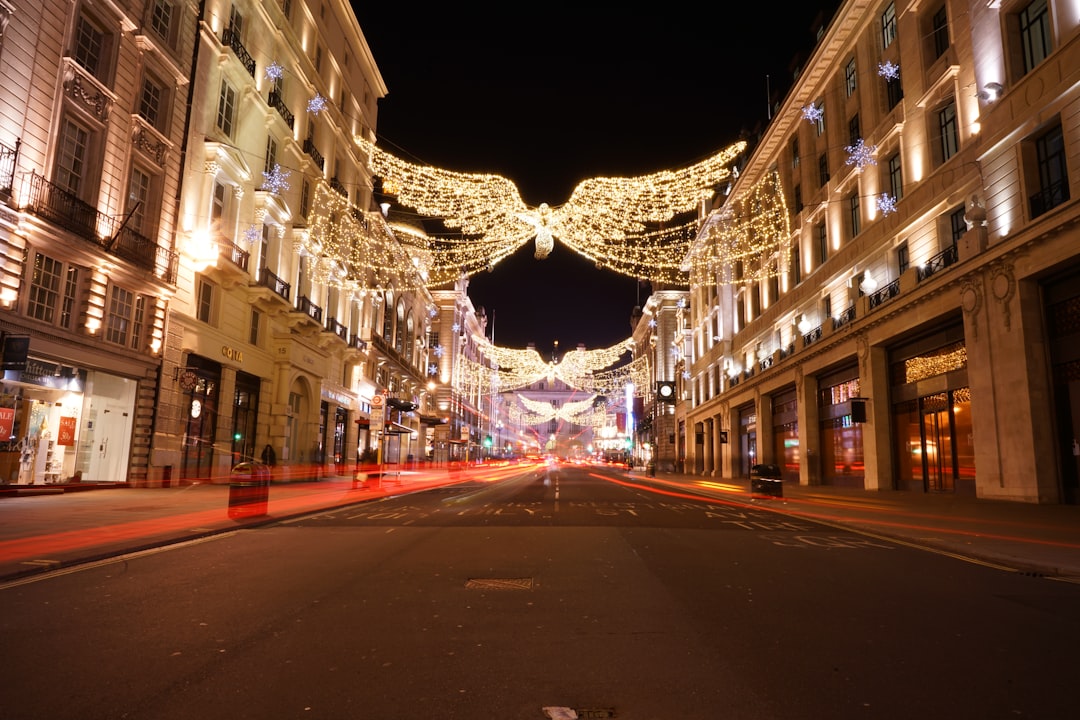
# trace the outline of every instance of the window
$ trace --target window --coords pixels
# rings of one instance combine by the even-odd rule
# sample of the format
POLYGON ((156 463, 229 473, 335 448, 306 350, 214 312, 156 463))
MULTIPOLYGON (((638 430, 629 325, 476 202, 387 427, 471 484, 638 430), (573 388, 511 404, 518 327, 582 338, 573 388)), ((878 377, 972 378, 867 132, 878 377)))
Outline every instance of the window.
POLYGON ((897 78, 886 78, 886 98, 888 110, 892 110, 903 98, 903 90, 901 81, 899 75, 897 78))
POLYGON ((216 122, 217 127, 227 136, 231 138, 233 136, 236 101, 236 92, 229 84, 226 80, 222 80, 220 92, 216 122))
POLYGON ((818 165, 819 187, 825 187, 828 183, 830 178, 829 173, 828 160, 827 153, 822 153, 819 157, 818 165))
POLYGON ((800 245, 797 243, 792 246, 791 255, 791 275, 793 284, 797 285, 802 282, 801 263, 801 250, 800 245))
POLYGON ((268 262, 270 250, 270 226, 266 224, 262 225, 258 264, 261 270, 269 266, 268 262))
POLYGON ((84 188, 88 162, 88 146, 90 138, 89 130, 66 118, 62 124, 58 147, 57 167, 54 181, 60 187, 78 196, 84 188))
POLYGON ((228 192, 227 187, 224 183, 215 180, 213 189, 211 211, 211 220, 217 227, 220 232, 220 226, 226 218, 228 202, 228 192))
POLYGON ((814 122, 817 137, 822 136, 825 132, 824 107, 820 102, 817 107, 817 111, 816 118, 814 122))
POLYGON ((1037 174, 1037 191, 1030 196, 1030 208, 1032 219, 1070 199, 1063 132, 1060 123, 1035 139, 1034 145, 1037 174))
POLYGON ((899 151, 890 156, 887 162, 888 179, 891 196, 896 200, 900 200, 903 196, 903 186, 901 157, 899 151))
POLYGON ((267 136, 266 151, 263 173, 268 174, 272 173, 274 167, 277 162, 277 144, 272 136, 267 136))
POLYGON ((173 12, 173 3, 169 0, 153 0, 150 21, 150 25, 153 31, 170 46, 175 46, 176 37, 174 33, 173 12))
POLYGON ((800 164, 800 154, 799 141, 797 137, 793 138, 791 143, 792 163, 792 168, 795 169, 799 168, 800 164))
POLYGON ((861 230, 860 213, 860 200, 857 193, 850 196, 847 201, 848 207, 849 228, 851 237, 857 236, 861 230))
POLYGON ((160 131, 164 131, 166 114, 165 107, 166 96, 164 86, 156 77, 148 73, 144 76, 139 101, 138 114, 151 126, 160 131))
POLYGON ((956 154, 959 148, 957 119, 955 103, 951 101, 936 113, 938 128, 940 161, 945 162, 956 154))
POLYGON ((127 227, 143 236, 147 236, 151 234, 149 206, 151 195, 151 176, 144 172, 139 167, 133 167, 129 181, 127 214, 128 213, 127 227))
POLYGON ((304 180, 301 187, 300 212, 301 217, 306 218, 310 210, 310 185, 308 181, 304 180))
POLYGON ((849 145, 856 146, 862 137, 859 116, 857 113, 849 119, 849 145))
POLYGON ((242 39, 244 20, 243 16, 234 3, 230 9, 230 14, 228 27, 238 40, 242 39))
POLYGON ((214 287, 212 283, 200 278, 197 284, 195 301, 196 303, 195 314, 197 319, 204 323, 211 324, 213 315, 214 287))
POLYGON ((98 24, 85 15, 80 15, 76 23, 74 42, 74 60, 91 75, 103 82, 106 63, 106 34, 98 24))
POLYGON ((129 347, 134 350, 142 350, 146 328, 146 298, 142 296, 136 296, 129 347))
POLYGON ((815 226, 818 254, 818 265, 824 265, 828 258, 829 253, 828 242, 826 227, 824 223, 820 223, 815 226))
POLYGON ((317 45, 315 49, 314 66, 317 73, 321 73, 321 67, 322 63, 323 51, 321 47, 317 45))
POLYGON ((934 59, 940 58, 950 46, 946 6, 944 4, 932 14, 930 24, 930 31, 934 59))
POLYGON ((796 214, 800 213, 804 208, 801 191, 801 185, 796 184, 793 188, 793 207, 796 214))
POLYGON ((55 322, 55 311, 57 307, 64 270, 62 262, 39 253, 35 257, 28 299, 27 315, 32 318, 49 323, 55 322))
POLYGON ((854 57, 849 60, 849 61, 845 67, 845 91, 847 97, 851 97, 854 93, 856 89, 856 63, 854 57))
POLYGON ((105 331, 104 340, 124 346, 128 343, 134 313, 135 301, 135 295, 127 289, 112 284, 109 294, 108 307, 105 320, 105 331))
POLYGON ((965 216, 965 207, 960 207, 949 214, 950 238, 952 244, 956 245, 962 235, 966 233, 968 228, 965 216))
POLYGON ((896 38, 897 32, 895 7, 895 3, 890 2, 883 12, 881 16, 882 49, 888 48, 896 38))
POLYGON ((249 336, 249 343, 256 346, 259 344, 259 340, 261 320, 261 314, 258 310, 252 309, 250 317, 249 336))
POLYGON ((910 267, 910 260, 909 251, 906 241, 896 248, 895 252, 898 269, 898 274, 902 274, 910 267))
POLYGON ((1037 65, 1049 55, 1051 49, 1050 22, 1046 0, 1035 0, 1018 13, 1019 28, 1022 50, 1022 62, 1023 74, 1027 74, 1037 65))

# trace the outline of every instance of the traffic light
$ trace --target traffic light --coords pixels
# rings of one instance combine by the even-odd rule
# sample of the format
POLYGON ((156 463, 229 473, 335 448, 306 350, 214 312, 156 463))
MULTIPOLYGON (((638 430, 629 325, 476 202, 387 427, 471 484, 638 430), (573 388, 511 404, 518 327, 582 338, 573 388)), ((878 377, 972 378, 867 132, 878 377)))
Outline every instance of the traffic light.
POLYGON ((242 440, 242 434, 240 431, 236 431, 235 433, 234 431, 233 438, 234 442, 238 442, 242 440))
POLYGON ((484 446, 490 448, 493 444, 493 440, 491 435, 486 435, 483 442, 484 446))

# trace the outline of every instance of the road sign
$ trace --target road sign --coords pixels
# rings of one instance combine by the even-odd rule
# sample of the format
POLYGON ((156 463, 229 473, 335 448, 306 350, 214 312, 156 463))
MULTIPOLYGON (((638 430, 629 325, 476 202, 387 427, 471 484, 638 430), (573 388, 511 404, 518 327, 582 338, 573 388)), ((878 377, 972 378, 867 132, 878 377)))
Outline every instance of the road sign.
POLYGON ((372 409, 383 409, 385 406, 385 396, 381 394, 375 394, 371 399, 371 405, 372 409))

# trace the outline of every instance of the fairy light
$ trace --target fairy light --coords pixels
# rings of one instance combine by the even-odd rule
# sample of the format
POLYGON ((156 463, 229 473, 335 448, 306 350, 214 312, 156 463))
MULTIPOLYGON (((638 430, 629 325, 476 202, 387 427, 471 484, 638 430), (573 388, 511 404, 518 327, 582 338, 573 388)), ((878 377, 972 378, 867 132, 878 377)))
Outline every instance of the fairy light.
POLYGON ((254 224, 250 224, 245 230, 243 234, 244 240, 249 243, 255 243, 260 237, 260 231, 258 226, 254 224))
POLYGON ((277 81, 282 79, 284 72, 284 67, 275 61, 273 61, 265 68, 265 74, 266 78, 273 81, 277 81))
POLYGON ((489 269, 530 240, 536 239, 536 256, 541 259, 551 252, 555 238, 599 266, 638 278, 678 280, 680 263, 692 236, 685 226, 657 232, 653 227, 695 209, 701 201, 713 196, 715 187, 732 174, 728 166, 745 148, 746 142, 738 142, 696 164, 684 168, 635 177, 595 177, 580 182, 564 205, 554 206, 544 203, 534 208, 524 203, 514 182, 500 175, 459 172, 408 162, 378 148, 375 144, 357 135, 355 142, 368 158, 371 172, 396 187, 398 202, 424 216, 440 219, 448 229, 459 231, 465 239, 434 239, 426 247, 435 258, 430 269, 434 279, 452 268, 458 275, 489 269))
POLYGON ((728 202, 709 217, 684 262, 691 276, 693 284, 705 284, 718 276, 726 284, 746 284, 767 279, 786 271, 789 264, 791 249, 790 221, 778 172, 773 171, 738 198, 729 198, 728 202))

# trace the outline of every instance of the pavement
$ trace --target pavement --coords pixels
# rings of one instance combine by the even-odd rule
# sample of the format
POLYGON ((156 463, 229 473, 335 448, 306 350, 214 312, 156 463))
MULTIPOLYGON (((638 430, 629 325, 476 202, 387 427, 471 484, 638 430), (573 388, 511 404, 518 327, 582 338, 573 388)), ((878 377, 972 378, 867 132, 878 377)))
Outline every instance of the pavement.
MULTIPOLYGON (((59 486, 0 486, 0 585, 16 583, 47 572, 53 572, 219 534, 259 526, 330 509, 448 484, 498 470, 476 467, 460 474, 441 470, 393 475, 361 482, 339 477, 302 482, 236 487, 225 484, 198 484, 159 488, 138 488, 112 483, 59 486)), ((603 467, 596 472, 659 484, 671 493, 690 494, 767 510, 792 518, 812 519, 842 529, 889 539, 969 561, 1056 580, 1080 583, 1080 506, 977 499, 969 496, 784 484, 779 494, 752 494, 749 482, 664 473, 647 478, 643 472, 603 467)))

